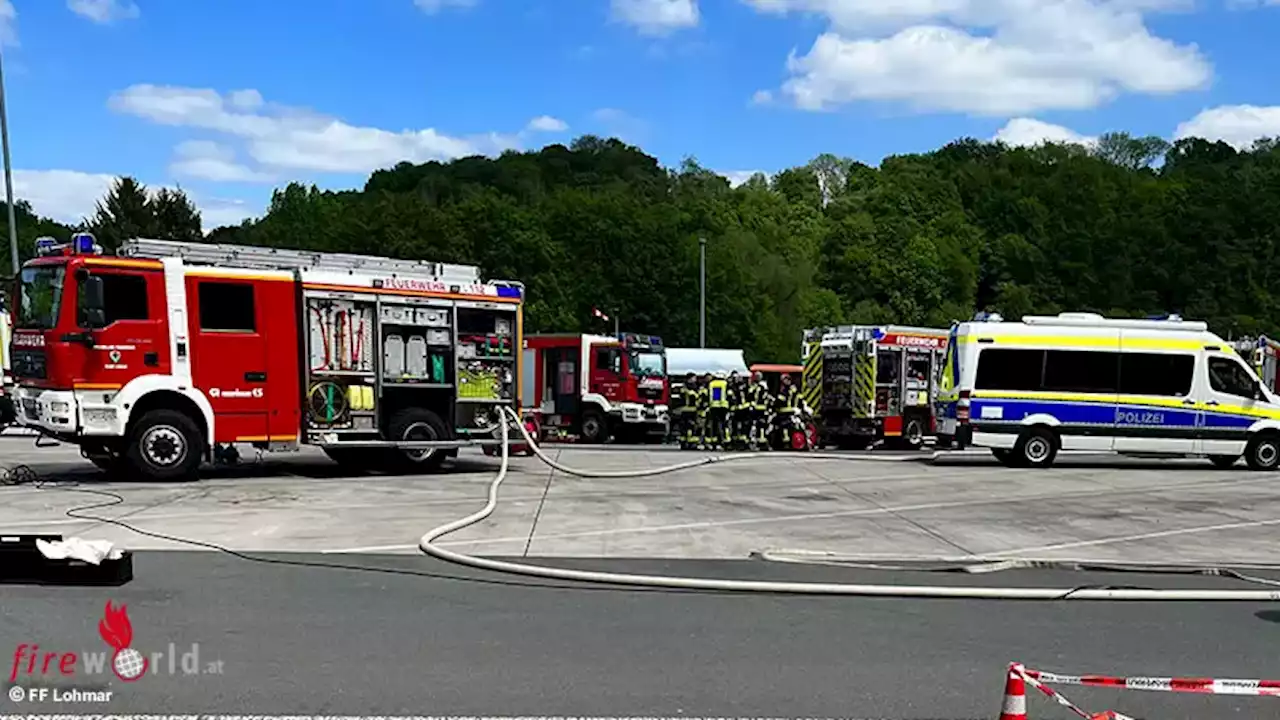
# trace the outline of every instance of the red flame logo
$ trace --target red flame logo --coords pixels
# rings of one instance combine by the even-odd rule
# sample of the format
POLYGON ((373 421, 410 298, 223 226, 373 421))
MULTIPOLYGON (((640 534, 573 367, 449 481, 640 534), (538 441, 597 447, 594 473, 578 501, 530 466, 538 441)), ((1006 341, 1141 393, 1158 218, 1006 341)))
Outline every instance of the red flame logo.
POLYGON ((123 605, 116 607, 108 600, 105 609, 104 616, 98 627, 100 635, 105 642, 116 650, 120 650, 129 647, 132 641, 133 631, 127 612, 127 606, 123 605))

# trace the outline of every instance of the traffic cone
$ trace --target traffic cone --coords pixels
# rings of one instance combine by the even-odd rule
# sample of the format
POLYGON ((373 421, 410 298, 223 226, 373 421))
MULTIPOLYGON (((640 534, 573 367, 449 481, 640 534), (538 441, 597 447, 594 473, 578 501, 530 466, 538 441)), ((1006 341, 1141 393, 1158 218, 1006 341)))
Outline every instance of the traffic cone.
POLYGON ((1026 694, 1025 681, 1021 673, 1021 666, 1015 663, 1010 665, 1007 676, 1001 713, 998 720, 1028 720, 1026 712, 1026 694))

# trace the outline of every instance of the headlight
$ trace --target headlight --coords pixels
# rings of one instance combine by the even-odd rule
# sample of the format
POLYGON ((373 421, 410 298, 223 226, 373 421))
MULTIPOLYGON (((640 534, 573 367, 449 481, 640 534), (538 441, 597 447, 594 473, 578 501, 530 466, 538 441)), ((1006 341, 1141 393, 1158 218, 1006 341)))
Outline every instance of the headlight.
POLYGON ((54 414, 64 414, 70 412, 70 403, 63 401, 54 401, 50 403, 50 411, 54 414))

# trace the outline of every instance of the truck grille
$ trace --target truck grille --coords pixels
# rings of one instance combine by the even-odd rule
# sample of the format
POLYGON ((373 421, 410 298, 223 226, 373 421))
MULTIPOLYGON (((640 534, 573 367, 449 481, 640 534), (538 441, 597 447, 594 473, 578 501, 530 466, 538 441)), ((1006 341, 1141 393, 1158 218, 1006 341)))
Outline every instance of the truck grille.
POLYGON ((662 395, 662 388, 639 388, 638 393, 639 397, 647 401, 656 401, 660 399, 662 395))
POLYGON ((45 352, 41 350, 24 350, 14 349, 11 362, 13 374, 18 378, 37 379, 42 380, 47 378, 47 365, 45 352))

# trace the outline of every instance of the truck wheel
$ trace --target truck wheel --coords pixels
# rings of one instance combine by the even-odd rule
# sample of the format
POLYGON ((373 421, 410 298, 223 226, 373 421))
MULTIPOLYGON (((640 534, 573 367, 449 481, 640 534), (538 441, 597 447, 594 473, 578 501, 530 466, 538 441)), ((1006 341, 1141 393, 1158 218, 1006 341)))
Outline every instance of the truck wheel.
POLYGON ((196 423, 184 413, 168 409, 157 409, 145 413, 132 427, 124 454, 124 461, 130 471, 142 479, 152 481, 187 481, 195 478, 204 453, 204 441, 196 423))
POLYGON ((1058 450, 1058 445, 1055 437, 1048 429, 1037 427, 1024 432, 1019 438, 1015 445, 1011 459, 1018 467, 1041 468, 1046 468, 1052 465, 1058 450))
POLYGON ((1251 470, 1266 471, 1276 470, 1280 465, 1280 434, 1269 432, 1257 436, 1248 443, 1245 454, 1246 463, 1251 470))
POLYGON ((607 422, 602 414, 594 410, 589 410, 583 413, 581 437, 584 442, 595 444, 607 442, 609 434, 607 422))
MULTIPOLYGON (((442 419, 432 411, 421 408, 406 408, 395 413, 391 418, 389 424, 389 439, 404 441, 427 441, 448 439, 449 434, 442 419)), ((447 456, 447 449, 395 449, 390 451, 388 459, 391 471, 408 473, 432 473, 439 470, 447 456)))
POLYGON ((911 417, 906 420, 902 435, 901 440, 906 449, 916 450, 922 447, 924 442, 924 425, 922 420, 918 417, 911 417))

